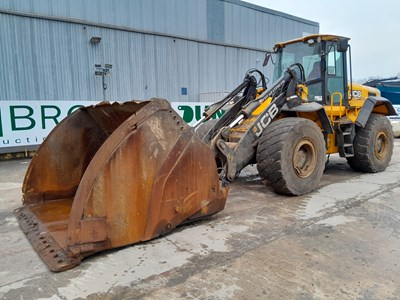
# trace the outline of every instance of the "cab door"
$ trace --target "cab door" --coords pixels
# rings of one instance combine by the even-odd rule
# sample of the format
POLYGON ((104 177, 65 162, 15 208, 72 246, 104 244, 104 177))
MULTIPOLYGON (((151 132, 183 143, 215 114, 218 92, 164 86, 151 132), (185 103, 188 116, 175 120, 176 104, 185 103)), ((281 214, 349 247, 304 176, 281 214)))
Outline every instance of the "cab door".
POLYGON ((346 83, 345 70, 345 52, 341 52, 337 51, 337 47, 336 43, 330 42, 327 45, 327 55, 326 60, 327 68, 326 72, 327 84, 327 104, 330 105, 332 100, 334 105, 340 105, 340 103, 345 106, 348 104, 348 99, 346 83))

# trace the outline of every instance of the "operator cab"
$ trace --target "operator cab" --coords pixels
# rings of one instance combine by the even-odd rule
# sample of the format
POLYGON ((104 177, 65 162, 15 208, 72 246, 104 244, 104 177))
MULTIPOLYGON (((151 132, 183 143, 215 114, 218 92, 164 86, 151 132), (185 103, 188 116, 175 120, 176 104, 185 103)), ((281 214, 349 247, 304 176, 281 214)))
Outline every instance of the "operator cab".
POLYGON ((296 63, 300 63, 304 69, 304 80, 308 88, 308 98, 309 102, 317 102, 323 105, 327 105, 331 104, 331 97, 337 106, 341 101, 343 105, 347 105, 349 98, 346 67, 347 63, 346 53, 348 48, 348 42, 349 38, 330 35, 312 35, 283 43, 276 44, 274 48, 274 53, 276 53, 274 72, 273 76, 275 81, 282 76, 288 67, 296 63))

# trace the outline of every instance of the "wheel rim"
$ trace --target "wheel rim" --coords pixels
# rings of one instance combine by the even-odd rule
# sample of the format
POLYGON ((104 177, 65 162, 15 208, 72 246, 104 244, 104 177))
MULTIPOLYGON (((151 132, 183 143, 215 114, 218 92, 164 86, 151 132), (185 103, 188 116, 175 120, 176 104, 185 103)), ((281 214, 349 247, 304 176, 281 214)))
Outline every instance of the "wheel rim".
POLYGON ((389 141, 387 136, 385 132, 381 131, 377 134, 374 145, 374 148, 375 156, 380 160, 384 159, 387 156, 388 152, 388 145, 389 141))
POLYGON ((312 140, 304 138, 298 142, 294 150, 293 160, 292 161, 294 170, 297 176, 301 178, 306 178, 310 176, 313 172, 316 166, 317 162, 316 148, 312 140))

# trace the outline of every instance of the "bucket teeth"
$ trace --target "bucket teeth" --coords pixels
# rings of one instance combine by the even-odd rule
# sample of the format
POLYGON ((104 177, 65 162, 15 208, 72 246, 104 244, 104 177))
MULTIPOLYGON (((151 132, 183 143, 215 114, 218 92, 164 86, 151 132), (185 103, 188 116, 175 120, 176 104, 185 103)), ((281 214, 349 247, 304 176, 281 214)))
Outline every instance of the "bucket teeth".
POLYGON ((51 270, 56 272, 70 269, 80 264, 82 258, 71 257, 48 232, 44 225, 39 222, 35 215, 29 210, 30 206, 14 211, 19 222, 21 228, 27 237, 33 247, 42 259, 51 270))

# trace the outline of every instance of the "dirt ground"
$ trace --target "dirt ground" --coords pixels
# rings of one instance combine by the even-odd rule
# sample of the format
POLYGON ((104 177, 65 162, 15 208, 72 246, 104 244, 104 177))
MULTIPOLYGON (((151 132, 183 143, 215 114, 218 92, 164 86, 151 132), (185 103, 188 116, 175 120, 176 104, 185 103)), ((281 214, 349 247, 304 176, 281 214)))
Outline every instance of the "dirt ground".
POLYGON ((385 172, 377 174, 363 174, 351 170, 344 159, 334 156, 327 167, 318 190, 308 195, 297 197, 287 197, 274 194, 270 188, 262 185, 253 166, 242 171, 240 178, 232 185, 225 210, 204 221, 180 227, 171 234, 152 241, 99 254, 85 260, 74 269, 60 273, 54 273, 48 270, 22 233, 12 211, 21 205, 21 185, 29 160, 21 160, 0 162, 0 287, 0 298, 9 299, 201 299, 400 299, 400 140, 396 139, 392 163, 385 172))

